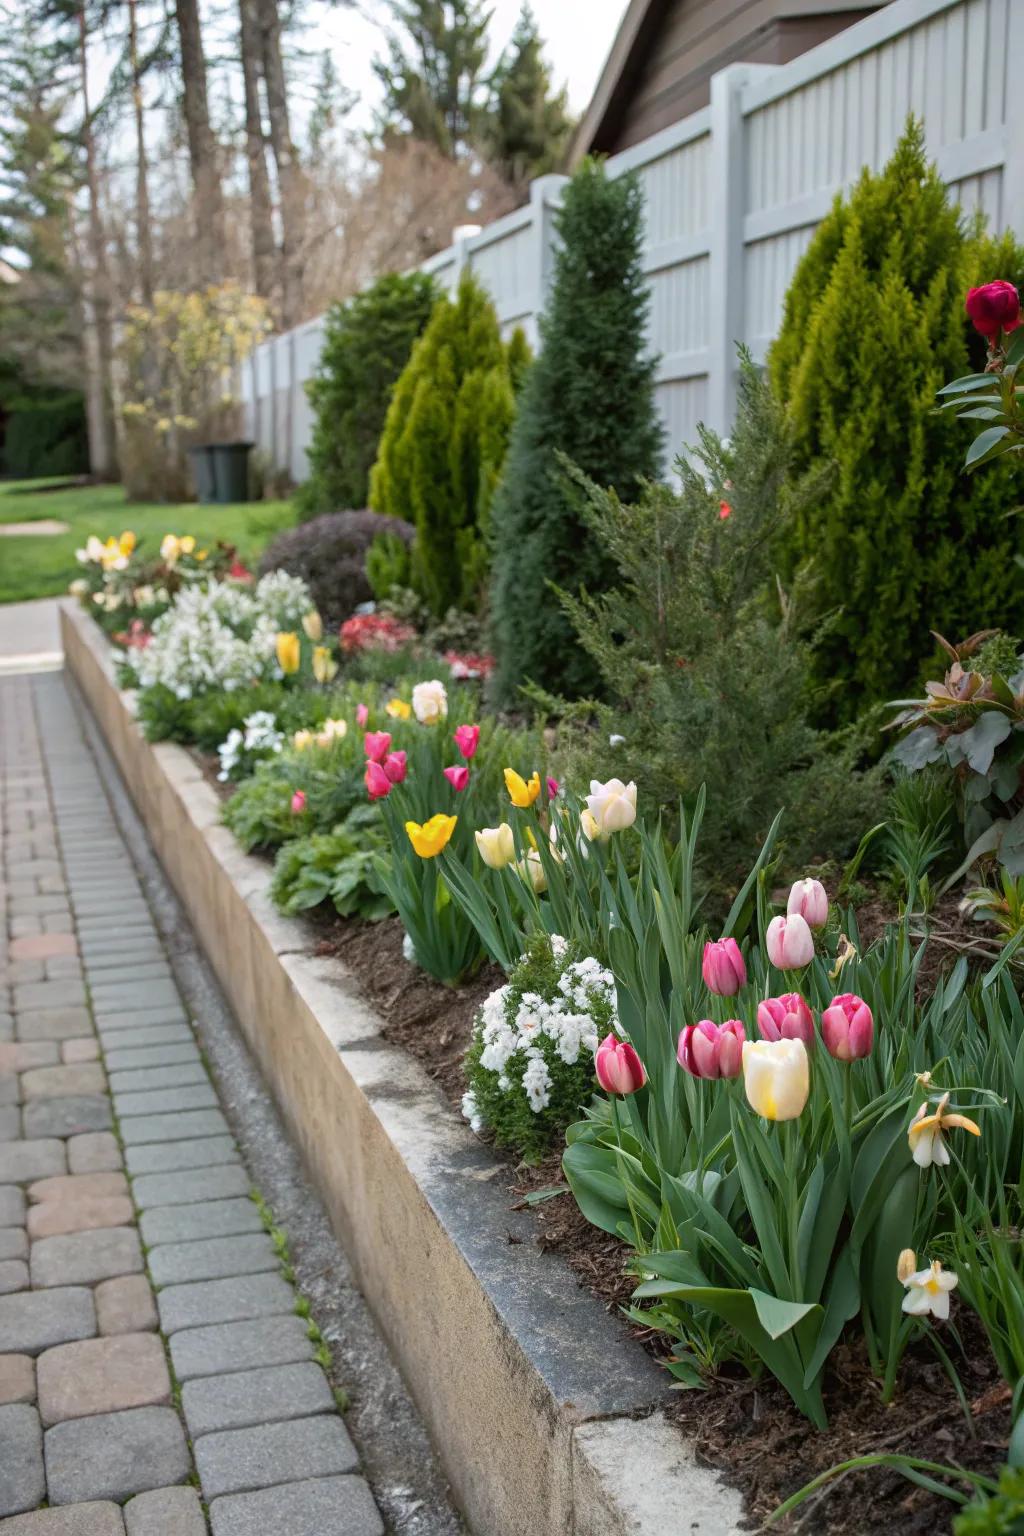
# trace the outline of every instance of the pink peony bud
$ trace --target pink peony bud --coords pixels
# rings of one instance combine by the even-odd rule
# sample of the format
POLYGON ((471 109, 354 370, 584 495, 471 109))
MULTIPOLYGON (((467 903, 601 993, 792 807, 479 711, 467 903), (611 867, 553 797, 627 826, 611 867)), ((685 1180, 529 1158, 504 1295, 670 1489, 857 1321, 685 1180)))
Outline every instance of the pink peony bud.
POLYGON ((361 728, 365 728, 368 722, 369 716, 369 711, 368 706, 364 703, 358 703, 356 710, 356 717, 357 725, 361 728))
POLYGON ((991 341, 995 340, 1001 331, 1012 332, 1022 323, 1019 297, 1016 287, 1011 283, 1004 280, 996 280, 968 290, 964 308, 977 331, 991 341))
POLYGON ((293 814, 301 814, 305 811, 307 800, 306 793, 300 789, 294 792, 291 801, 291 810, 293 814))
POLYGON ((733 996, 747 981, 746 967, 739 946, 733 937, 705 943, 703 955, 702 972, 704 981, 709 990, 720 996, 733 996))
POLYGON ((392 738, 388 732, 367 732, 364 738, 364 750, 367 757, 370 761, 381 763, 390 750, 392 738))
POLYGON ((559 790, 559 780, 549 776, 546 779, 547 792, 549 800, 557 797, 559 790))
POLYGON ((392 782, 383 765, 375 760, 370 760, 367 764, 364 779, 368 792, 371 801, 386 797, 391 792, 392 782))
POLYGON ((453 765, 442 770, 455 792, 461 792, 465 790, 469 781, 469 769, 463 765, 453 765))
POLYGON ((407 772, 407 755, 404 750, 390 753, 384 758, 382 765, 389 780, 394 784, 404 782, 407 772))
POLYGON ((629 1095, 639 1090, 646 1082, 646 1072, 634 1048, 627 1042, 618 1039, 610 1032, 597 1048, 595 1059, 595 1070, 600 1085, 608 1094, 629 1095))
POLYGON ((475 755, 478 747, 480 732, 480 727, 476 725, 460 725, 455 730, 453 734, 457 747, 464 758, 469 762, 475 755))
POLYGON ((801 915, 812 929, 824 928, 828 920, 829 907, 828 898, 823 886, 819 881, 808 878, 794 883, 789 894, 787 905, 787 913, 791 916, 795 914, 801 915))
POLYGON ((822 1036, 827 1049, 834 1058, 841 1061, 860 1059, 871 1054, 874 1041, 874 1026, 872 1012, 864 1000, 855 994, 847 993, 835 997, 829 1007, 823 1011, 821 1018, 822 1036))
POLYGON ((708 1079, 731 1078, 739 1076, 742 1069, 742 1048, 746 1036, 743 1024, 737 1020, 730 1020, 719 1026, 706 1018, 695 1025, 686 1026, 680 1033, 677 1050, 677 1058, 681 1066, 694 1077, 708 1079))
POLYGON ((790 993, 762 1001, 757 1008, 757 1021, 761 1039, 773 1042, 783 1039, 800 1039, 809 1049, 816 1043, 813 1016, 807 1004, 799 993, 790 993))
POLYGON ((787 917, 776 917, 770 922, 766 936, 766 946, 770 962, 779 969, 786 970, 803 968, 814 958, 814 940, 809 926, 801 914, 797 913, 787 917))

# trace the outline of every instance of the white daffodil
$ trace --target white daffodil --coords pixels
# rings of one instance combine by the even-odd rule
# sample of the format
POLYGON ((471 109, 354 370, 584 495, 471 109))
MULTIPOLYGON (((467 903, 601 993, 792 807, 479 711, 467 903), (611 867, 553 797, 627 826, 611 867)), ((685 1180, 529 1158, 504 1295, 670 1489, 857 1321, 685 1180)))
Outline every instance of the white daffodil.
POLYGON ((935 1164, 943 1166, 950 1164, 950 1154, 943 1141, 943 1132, 953 1128, 961 1128, 980 1138, 981 1132, 979 1126, 972 1120, 957 1113, 948 1113, 949 1093, 942 1096, 933 1113, 929 1114, 927 1104, 920 1105, 908 1127, 908 1141, 914 1162, 923 1169, 935 1164))
POLYGON ((935 1259, 928 1268, 901 1277, 906 1291, 902 1304, 902 1312, 915 1316, 931 1315, 942 1321, 948 1320, 950 1308, 950 1294, 958 1284, 958 1277, 954 1272, 944 1270, 939 1261, 935 1259))

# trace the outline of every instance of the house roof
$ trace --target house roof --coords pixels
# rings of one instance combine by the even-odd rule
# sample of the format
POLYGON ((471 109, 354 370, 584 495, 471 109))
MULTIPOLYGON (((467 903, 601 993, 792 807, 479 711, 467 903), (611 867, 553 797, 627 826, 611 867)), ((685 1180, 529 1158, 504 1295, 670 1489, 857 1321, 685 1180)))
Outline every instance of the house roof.
POLYGON ((576 129, 570 152, 570 163, 573 167, 590 151, 607 116, 628 93, 669 7, 669 0, 629 0, 591 100, 576 129))

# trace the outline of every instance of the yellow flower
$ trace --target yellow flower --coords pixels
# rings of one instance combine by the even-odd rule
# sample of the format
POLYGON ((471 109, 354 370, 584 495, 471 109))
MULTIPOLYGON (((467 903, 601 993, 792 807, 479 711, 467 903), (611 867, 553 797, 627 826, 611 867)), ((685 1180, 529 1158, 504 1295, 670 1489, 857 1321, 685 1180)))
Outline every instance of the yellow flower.
POLYGON ((486 867, 497 870, 504 868, 515 859, 515 849, 512 828, 507 822, 503 822, 499 826, 476 831, 474 835, 477 848, 486 867))
POLYGON ((405 828, 415 852, 422 858, 432 858, 439 854, 448 843, 454 831, 458 817, 438 813, 422 825, 410 820, 405 823, 405 828))
POLYGON ((540 781, 539 774, 536 770, 528 782, 520 775, 511 768, 505 768, 504 773, 505 782, 512 804, 520 808, 527 808, 536 801, 540 793, 540 781))
POLYGON ((915 1272, 900 1272, 905 1268, 904 1261, 908 1259, 916 1260, 912 1250, 906 1250, 901 1254, 898 1276, 906 1289, 901 1311, 912 1316, 931 1315, 940 1320, 948 1320, 950 1307, 949 1294, 958 1284, 958 1277, 955 1272, 944 1270, 939 1260, 933 1260, 928 1268, 915 1272))
POLYGON ((411 717, 412 709, 409 703, 395 696, 385 706, 385 712, 391 717, 396 719, 407 720, 411 717))
POLYGON ((300 643, 296 632, 280 632, 276 638, 276 652, 277 660, 282 672, 286 675, 294 674, 298 671, 300 663, 300 643))
POLYGON ((951 1128, 961 1128, 980 1138, 981 1133, 979 1126, 972 1120, 960 1114, 946 1112, 950 1097, 947 1092, 941 1098, 932 1114, 926 1114, 927 1104, 922 1104, 914 1115, 908 1130, 908 1143, 915 1163, 925 1169, 933 1163, 943 1166, 951 1161, 943 1140, 943 1132, 951 1128))
POLYGON ((201 562, 206 560, 209 552, 205 549, 198 550, 195 557, 197 561, 201 562))
POLYGON ((304 729, 295 732, 293 738, 293 747, 300 751, 305 750, 312 746, 315 738, 312 731, 304 729))
POLYGON ((547 879, 539 851, 535 849, 531 849, 523 860, 519 861, 516 866, 518 872, 525 882, 530 884, 535 894, 540 894, 547 890, 547 879))
POLYGON ((181 552, 182 542, 173 533, 167 533, 160 543, 160 555, 165 564, 172 568, 176 563, 181 552))
POLYGON ((312 663, 314 676, 317 682, 323 684, 331 681, 338 672, 338 664, 333 658, 329 649, 324 646, 318 645, 313 648, 312 663))
POLYGON ((196 543, 195 536, 187 535, 181 538, 180 543, 180 547, 181 553, 187 555, 193 552, 196 543))
POLYGON ((333 741, 342 739, 347 735, 348 725, 344 719, 326 719, 314 739, 319 747, 329 747, 333 741))
POLYGON ((742 1050, 742 1067, 747 1100, 756 1113, 771 1121, 784 1121, 798 1118, 806 1104, 809 1092, 809 1066, 806 1048, 801 1040, 785 1038, 776 1041, 745 1041, 742 1050))
POLYGON ((321 617, 318 611, 314 609, 305 614, 302 619, 302 627, 308 639, 312 642, 317 643, 321 641, 323 636, 323 626, 321 617))

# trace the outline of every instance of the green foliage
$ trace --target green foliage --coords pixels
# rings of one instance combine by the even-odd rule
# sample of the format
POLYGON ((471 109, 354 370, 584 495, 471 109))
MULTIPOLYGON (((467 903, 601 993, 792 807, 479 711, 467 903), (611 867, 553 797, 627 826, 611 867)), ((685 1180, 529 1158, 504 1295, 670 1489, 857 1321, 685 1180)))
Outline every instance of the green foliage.
POLYGON ((296 495, 300 519, 367 505, 369 481, 394 384, 408 362, 412 346, 427 324, 437 295, 433 280, 422 272, 381 276, 372 286, 328 311, 322 348, 316 374, 306 387, 315 417, 309 451, 310 475, 296 495))
POLYGON ((185 743, 192 741, 193 700, 180 698, 166 684, 158 683, 140 691, 137 700, 137 716, 144 735, 150 742, 169 741, 185 743))
POLYGON ((372 806, 359 806, 332 832, 293 838, 280 849, 275 862, 271 891, 276 906, 291 916, 330 901, 340 916, 358 915, 370 922, 386 917, 393 909, 382 888, 374 860, 383 842, 379 815, 372 806))
POLYGON ((821 613, 833 615, 816 651, 815 678, 829 692, 822 703, 823 718, 836 723, 856 719, 866 701, 881 701, 912 682, 931 650, 929 630, 958 635, 994 622, 1019 627, 1024 607, 1014 556, 1021 548, 1020 521, 1002 517, 1019 499, 1005 466, 971 478, 962 473, 964 438, 956 423, 934 410, 936 390, 948 379, 983 365, 984 351, 964 320, 964 290, 994 275, 1012 280, 1024 269, 1024 253, 1009 241, 985 241, 967 231, 935 168, 926 163, 921 125, 911 124, 882 174, 865 173, 847 199, 839 198, 815 235, 787 293, 782 329, 770 355, 770 376, 793 416, 796 472, 828 462, 839 468, 835 483, 806 508, 778 541, 784 576, 811 562, 821 613), (995 259, 1004 264, 998 272, 977 270, 995 259))
POLYGON ((497 695, 505 704, 514 700, 520 685, 529 680, 576 697, 594 687, 594 665, 575 641, 570 621, 547 591, 551 581, 574 594, 604 590, 614 575, 607 553, 586 535, 582 491, 561 469, 562 454, 600 487, 609 487, 626 499, 636 496, 641 480, 658 474, 663 440, 653 401, 655 361, 644 352, 650 299, 642 270, 643 200, 639 183, 632 175, 611 180, 599 163, 587 161, 567 187, 557 224, 560 240, 551 295, 542 323, 543 349, 526 379, 501 484, 494 502, 492 603, 497 695))
POLYGON ((436 147, 445 157, 456 159, 470 147, 476 136, 482 108, 482 73, 487 56, 490 13, 479 0, 390 0, 389 9, 403 32, 389 36, 389 59, 375 59, 373 68, 384 91, 377 127, 387 137, 399 131, 436 147))
POLYGON ((1024 1529, 1024 1469, 1007 1466, 1001 1473, 998 1493, 992 1494, 973 1502, 954 1518, 953 1525, 954 1536, 1019 1536, 1024 1529))
POLYGON ((512 185, 525 185, 531 178, 562 169, 573 127, 565 90, 553 93, 549 68, 543 57, 543 44, 530 5, 524 5, 511 39, 491 79, 491 102, 483 133, 485 151, 490 161, 512 185))
POLYGON ((450 607, 477 607, 486 578, 488 522, 491 499, 504 459, 515 408, 512 368, 521 369, 521 343, 503 343, 494 306, 480 285, 467 270, 453 299, 441 297, 394 390, 370 483, 370 504, 376 511, 407 520, 416 527, 411 584, 435 615, 440 616, 450 607))
POLYGON ((8 403, 4 430, 3 461, 5 473, 15 478, 75 475, 88 471, 88 452, 83 398, 79 392, 26 394, 8 403))
POLYGON ((293 789, 287 781, 263 768, 243 783, 226 803, 223 814, 224 822, 246 852, 277 847, 295 837, 297 819, 291 808, 293 789))
POLYGON ((585 656, 591 659, 605 701, 585 700, 575 706, 541 695, 540 702, 562 718, 559 742, 574 783, 614 776, 639 784, 645 806, 675 813, 681 797, 691 809, 705 783, 710 791, 699 855, 720 896, 738 885, 779 810, 786 808, 787 853, 794 862, 850 852, 875 816, 880 794, 879 772, 859 773, 857 737, 823 737, 807 721, 807 687, 811 653, 790 600, 775 587, 771 540, 822 495, 822 472, 797 480, 791 474, 792 444, 784 413, 767 385, 748 362, 743 367, 737 420, 729 448, 706 430, 691 462, 679 460, 680 491, 649 484, 634 505, 580 477, 583 542, 605 560, 618 582, 601 595, 562 595, 562 608, 585 656))
POLYGON ((379 534, 372 542, 367 552, 365 565, 366 575, 374 596, 379 602, 387 599, 396 588, 407 588, 411 577, 411 562, 409 546, 406 541, 394 534, 379 534))

